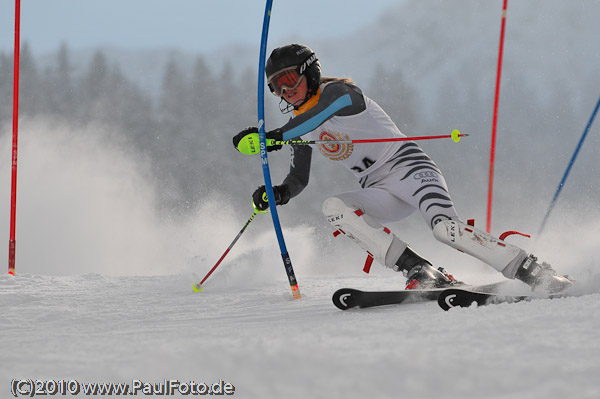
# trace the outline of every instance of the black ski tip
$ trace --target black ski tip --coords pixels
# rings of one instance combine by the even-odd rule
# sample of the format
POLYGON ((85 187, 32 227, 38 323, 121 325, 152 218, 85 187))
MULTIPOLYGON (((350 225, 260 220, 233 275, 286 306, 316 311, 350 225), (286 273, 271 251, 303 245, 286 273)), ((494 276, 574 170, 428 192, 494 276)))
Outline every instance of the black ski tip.
POLYGON ((479 306, 484 305, 491 294, 480 293, 459 289, 452 288, 443 291, 438 298, 438 304, 443 310, 447 311, 452 308, 457 307, 470 307, 475 303, 479 306))
POLYGON ((349 288, 343 288, 338 290, 333 294, 332 299, 333 302, 336 307, 342 310, 347 310, 354 307, 358 306, 359 298, 363 291, 349 288))

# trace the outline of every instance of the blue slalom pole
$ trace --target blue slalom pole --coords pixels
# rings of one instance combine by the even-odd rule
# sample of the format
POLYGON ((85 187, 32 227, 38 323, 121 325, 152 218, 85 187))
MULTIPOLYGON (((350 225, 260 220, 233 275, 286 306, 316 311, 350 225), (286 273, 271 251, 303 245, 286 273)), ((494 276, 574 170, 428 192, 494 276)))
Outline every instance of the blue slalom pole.
POLYGON ((272 4, 272 0, 267 0, 266 5, 262 33, 259 62, 258 79, 258 124, 260 147, 260 152, 267 197, 270 207, 273 222, 280 248, 281 254, 294 299, 298 299, 301 297, 291 260, 286 247, 275 203, 266 148, 266 139, 264 115, 264 102, 265 70, 266 49, 270 19, 272 4))
POLYGON ((538 236, 542 233, 549 216, 567 179, 573 165, 583 144, 588 133, 592 125, 599 108, 600 108, 600 97, 584 131, 581 137, 573 155, 564 174, 555 194, 547 211, 538 232, 538 236))

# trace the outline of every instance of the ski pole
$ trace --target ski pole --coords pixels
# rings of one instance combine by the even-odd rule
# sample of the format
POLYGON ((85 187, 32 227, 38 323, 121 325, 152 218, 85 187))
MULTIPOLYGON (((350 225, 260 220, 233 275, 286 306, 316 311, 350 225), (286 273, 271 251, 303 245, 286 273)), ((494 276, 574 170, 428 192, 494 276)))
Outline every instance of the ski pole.
MULTIPOLYGON (((451 138, 455 142, 459 142, 461 137, 465 137, 469 134, 461 134, 458 129, 454 129, 450 135, 414 136, 416 137, 395 137, 387 138, 365 139, 330 140, 290 140, 278 141, 271 139, 266 140, 268 146, 279 145, 309 145, 314 144, 321 145, 344 144, 374 143, 427 140, 451 138)), ((238 150, 242 153, 249 155, 260 153, 259 138, 258 133, 251 133, 242 138, 238 144, 238 150)))
POLYGON ((201 281, 193 285, 193 290, 196 292, 200 292, 203 290, 202 285, 208 278, 216 269, 220 264, 232 248, 255 217, 259 213, 265 213, 268 211, 260 211, 255 208, 254 212, 242 228, 230 245, 217 262, 207 274, 201 281))
POLYGON ((451 138, 457 143, 461 137, 469 136, 466 134, 461 134, 456 128, 451 135, 424 136, 408 137, 378 138, 374 139, 370 139, 324 140, 292 140, 280 141, 272 140, 268 141, 268 145, 283 145, 290 144, 299 145, 322 144, 348 144, 371 143, 407 141, 425 140, 438 139, 451 138))

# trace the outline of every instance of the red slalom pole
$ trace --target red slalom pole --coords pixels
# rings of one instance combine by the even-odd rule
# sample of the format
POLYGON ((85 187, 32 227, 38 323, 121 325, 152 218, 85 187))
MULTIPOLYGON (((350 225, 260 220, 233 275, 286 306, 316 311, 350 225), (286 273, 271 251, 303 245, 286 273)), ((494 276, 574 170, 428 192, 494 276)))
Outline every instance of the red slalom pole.
POLYGON ((496 134, 497 130, 498 108, 502 65, 505 29, 507 10, 507 4, 508 0, 504 0, 502 13, 502 17, 499 50, 497 72, 493 118, 492 132, 490 156, 489 180, 488 191, 487 214, 486 232, 490 233, 491 227, 491 218, 492 206, 493 188, 494 168, 495 156, 496 134))
POLYGON ((15 33, 14 56, 14 75, 13 98, 13 133, 12 156, 11 194, 10 219, 9 257, 8 273, 14 276, 15 272, 16 241, 15 239, 16 225, 16 201, 17 179, 17 160, 18 138, 18 117, 19 95, 19 73, 20 51, 20 0, 15 0, 15 33))

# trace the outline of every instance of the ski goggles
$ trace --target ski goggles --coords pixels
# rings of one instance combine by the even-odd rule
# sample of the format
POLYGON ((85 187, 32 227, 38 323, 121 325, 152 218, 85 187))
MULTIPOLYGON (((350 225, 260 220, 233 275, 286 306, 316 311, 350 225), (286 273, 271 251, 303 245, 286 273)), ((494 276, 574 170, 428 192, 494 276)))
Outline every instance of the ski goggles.
POLYGON ((299 74, 297 67, 293 66, 293 67, 286 68, 276 73, 269 78, 267 83, 269 88, 274 95, 281 97, 284 90, 288 91, 296 89, 302 81, 303 75, 299 74))

